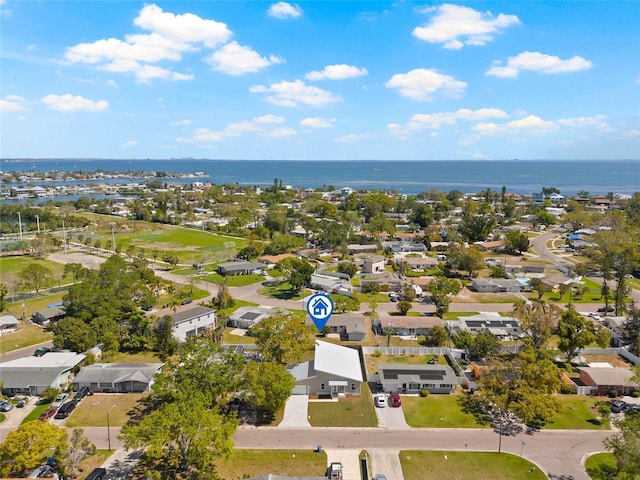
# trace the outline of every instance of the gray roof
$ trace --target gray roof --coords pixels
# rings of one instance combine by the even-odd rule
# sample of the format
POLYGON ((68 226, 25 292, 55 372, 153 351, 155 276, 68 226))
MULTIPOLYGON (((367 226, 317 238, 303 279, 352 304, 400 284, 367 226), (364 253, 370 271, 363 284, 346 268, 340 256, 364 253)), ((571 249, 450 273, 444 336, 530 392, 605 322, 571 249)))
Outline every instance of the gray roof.
POLYGON ((295 377, 296 381, 298 381, 314 377, 315 375, 314 362, 312 359, 311 361, 303 362, 292 366, 287 369, 289 373, 295 377))
POLYGON ((381 380, 397 380, 401 382, 430 383, 438 383, 457 384, 457 379, 452 368, 447 365, 422 365, 380 364, 378 367, 381 380))
POLYGON ((252 320, 256 322, 268 316, 274 315, 278 313, 290 313, 286 310, 275 307, 247 306, 243 306, 234 311, 229 317, 230 320, 252 320))
POLYGON ((82 368, 75 378, 74 383, 109 383, 113 384, 122 382, 133 381, 141 383, 150 383, 157 371, 162 367, 163 363, 121 363, 117 364, 94 364, 82 368))
POLYGON ((234 261, 230 262, 226 262, 218 264, 218 269, 225 271, 238 271, 253 270, 262 269, 268 266, 264 263, 259 262, 241 261, 234 261))
POLYGON ((34 356, 22 358, 2 363, 0 370, 0 378, 4 383, 4 388, 26 388, 32 386, 40 386, 47 387, 51 385, 59 375, 70 370, 84 360, 85 355, 81 354, 62 352, 51 352, 39 357, 34 356))
POLYGON ((198 318, 198 317, 205 316, 216 311, 207 307, 202 306, 198 306, 193 308, 179 312, 173 315, 174 324, 182 323, 183 322, 198 318))
POLYGON ((34 312, 34 316, 38 315, 46 319, 50 319, 60 317, 65 315, 66 311, 65 307, 61 306, 55 307, 47 308, 34 312))
MULTIPOLYGON (((332 326, 336 327, 340 326, 344 326, 348 332, 366 332, 368 329, 366 320, 363 314, 359 313, 343 313, 339 314, 332 314, 326 324, 328 326, 332 326)), ((307 315, 305 318, 305 324, 312 326, 314 323, 312 319, 307 315)))
POLYGON ((636 383, 631 382, 631 378, 633 375, 633 371, 629 369, 617 367, 584 367, 578 369, 588 374, 590 378, 594 381, 596 385, 605 385, 614 386, 618 385, 623 386, 640 386, 636 383))
POLYGON ((12 315, 3 315, 5 316, 0 316, 0 326, 13 325, 17 325, 19 324, 19 320, 17 318, 12 315))

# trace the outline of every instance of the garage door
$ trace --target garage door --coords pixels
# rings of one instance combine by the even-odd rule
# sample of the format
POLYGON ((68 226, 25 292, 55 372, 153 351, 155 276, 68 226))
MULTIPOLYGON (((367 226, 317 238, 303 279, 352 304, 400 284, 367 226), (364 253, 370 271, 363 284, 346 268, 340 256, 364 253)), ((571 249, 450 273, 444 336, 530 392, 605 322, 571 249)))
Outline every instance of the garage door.
POLYGON ((296 385, 293 390, 292 393, 294 395, 308 395, 309 393, 309 386, 307 385, 296 385))

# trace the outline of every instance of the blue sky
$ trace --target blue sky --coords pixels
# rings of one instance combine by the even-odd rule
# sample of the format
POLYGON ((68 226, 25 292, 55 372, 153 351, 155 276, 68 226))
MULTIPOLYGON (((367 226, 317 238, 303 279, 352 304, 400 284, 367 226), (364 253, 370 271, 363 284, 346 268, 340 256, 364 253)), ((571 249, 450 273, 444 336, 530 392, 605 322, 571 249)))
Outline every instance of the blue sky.
POLYGON ((146 3, 123 1, 0 1, 0 81, 1 157, 86 157, 103 158, 350 159, 639 159, 640 151, 640 1, 590 1, 425 3, 421 2, 282 2, 190 1, 146 3))

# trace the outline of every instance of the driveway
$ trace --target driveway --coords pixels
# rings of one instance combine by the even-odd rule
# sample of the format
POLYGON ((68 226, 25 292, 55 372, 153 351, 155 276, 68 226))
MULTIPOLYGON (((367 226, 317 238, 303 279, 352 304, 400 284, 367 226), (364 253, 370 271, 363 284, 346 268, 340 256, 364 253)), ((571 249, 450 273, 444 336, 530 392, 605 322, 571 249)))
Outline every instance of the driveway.
MULTIPOLYGON (((375 411, 378 419, 378 427, 387 428, 410 428, 405 419, 404 413, 402 408, 386 406, 387 407, 381 408, 375 407, 375 411)), ((389 397, 387 394, 387 405, 389 402, 389 397)))
POLYGON ((311 426, 308 420, 308 395, 291 395, 286 401, 283 420, 277 427, 311 427, 311 426))
POLYGON ((367 450, 370 455, 371 464, 372 475, 380 474, 384 474, 388 480, 404 480, 404 478, 399 456, 400 450, 398 449, 371 449, 367 450))
POLYGON ((0 442, 3 442, 8 434, 19 427, 26 416, 36 407, 37 397, 27 397, 25 406, 19 409, 14 406, 14 408, 8 412, 3 412, 6 418, 0 425, 0 442))
POLYGON ((100 466, 107 470, 107 475, 105 480, 117 480, 125 478, 131 478, 132 472, 137 465, 142 452, 142 450, 132 450, 118 449, 100 466))
POLYGON ((327 456, 327 465, 333 462, 340 462, 343 466, 343 480, 361 480, 361 473, 359 457, 361 449, 325 449, 327 456))

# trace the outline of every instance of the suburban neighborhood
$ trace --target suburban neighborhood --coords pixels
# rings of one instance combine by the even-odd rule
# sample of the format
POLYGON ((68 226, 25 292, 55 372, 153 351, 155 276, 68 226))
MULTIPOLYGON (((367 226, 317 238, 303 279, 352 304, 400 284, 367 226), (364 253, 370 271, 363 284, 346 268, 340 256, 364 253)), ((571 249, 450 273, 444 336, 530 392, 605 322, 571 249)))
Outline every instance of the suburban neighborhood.
POLYGON ((487 455, 483 462, 503 469, 504 458, 514 458, 507 478, 639 478, 638 428, 640 424, 640 257, 638 233, 640 197, 611 197, 606 204, 587 194, 571 199, 549 187, 527 197, 488 190, 475 195, 431 190, 413 198, 391 191, 358 191, 352 188, 298 189, 277 183, 266 189, 195 184, 161 191, 146 189, 120 207, 111 200, 44 205, 0 204, 1 219, 20 216, 20 224, 7 224, 1 242, 0 383, 5 407, 0 409, 0 475, 15 477, 39 470, 55 478, 262 478, 418 479, 435 478, 412 463, 468 462, 472 454, 487 455), (29 446, 30 458, 14 456, 21 450, 19 431, 47 441, 29 446), (268 459, 272 449, 287 451, 286 459, 268 459), (39 233, 36 218, 50 229, 39 233))

